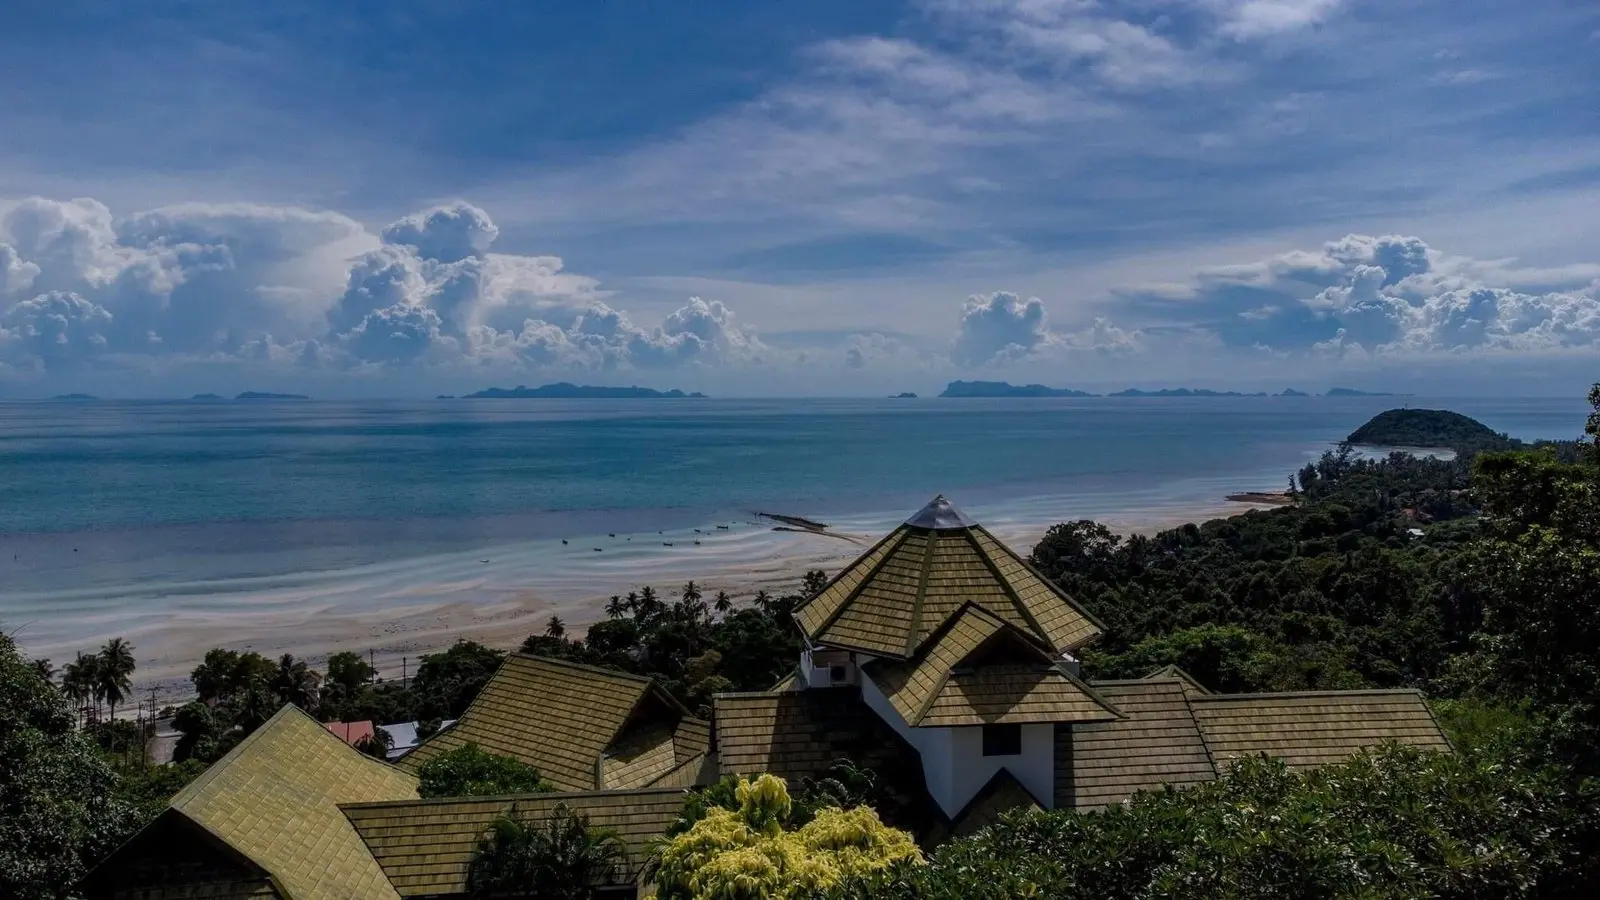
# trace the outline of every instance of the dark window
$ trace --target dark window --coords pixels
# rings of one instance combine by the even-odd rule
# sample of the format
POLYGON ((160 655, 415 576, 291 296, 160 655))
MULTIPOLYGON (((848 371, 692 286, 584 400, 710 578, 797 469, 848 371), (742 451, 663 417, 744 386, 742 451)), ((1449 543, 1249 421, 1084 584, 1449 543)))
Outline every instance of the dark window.
POLYGON ((833 683, 840 683, 846 681, 848 676, 848 671, 846 666, 840 665, 834 665, 830 667, 830 678, 833 683))
POLYGON ((983 725, 982 740, 982 752, 984 756, 1012 756, 1021 754, 1021 726, 1017 724, 983 725))

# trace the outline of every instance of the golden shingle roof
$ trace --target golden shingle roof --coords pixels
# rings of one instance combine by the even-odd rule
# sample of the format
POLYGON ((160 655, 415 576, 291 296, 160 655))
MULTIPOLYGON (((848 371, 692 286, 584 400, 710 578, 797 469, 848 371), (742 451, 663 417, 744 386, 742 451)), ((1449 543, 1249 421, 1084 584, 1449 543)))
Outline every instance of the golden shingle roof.
POLYGON ((844 758, 879 772, 922 772, 918 756, 861 700, 859 691, 853 688, 816 688, 799 691, 718 694, 714 700, 718 761, 723 775, 754 775, 768 772, 792 781, 820 774, 844 758))
POLYGON ((1186 671, 1174 664, 1169 664, 1158 669, 1143 677, 1147 680, 1158 680, 1176 679, 1183 683, 1184 688, 1188 693, 1201 695, 1212 694, 1211 690, 1207 688, 1186 671))
POLYGON ((1053 661, 1048 653, 1030 641, 1022 631, 970 600, 913 660, 874 663, 867 673, 907 724, 916 727, 950 727, 979 725, 1106 721, 1119 716, 1092 689, 1053 661))
POLYGON ((1213 779, 1216 774, 1207 746, 1190 708, 1184 684, 1176 678, 1094 683, 1095 688, 1127 716, 1119 721, 1058 728, 1056 751, 1056 807, 1061 808, 1096 809, 1124 801, 1137 791, 1160 790, 1164 784, 1179 787, 1213 779))
POLYGON ((679 704, 648 678, 524 654, 512 654, 455 725, 425 741, 398 763, 412 772, 440 754, 472 742, 491 753, 514 758, 538 769, 545 779, 564 792, 618 786, 641 787, 708 748, 708 724, 687 715, 679 704))
POLYGON ((1002 767, 951 821, 951 833, 958 837, 968 836, 998 821, 1002 815, 1014 811, 1043 808, 1036 797, 1006 769, 1002 767))
POLYGON ((652 789, 648 790, 534 794, 492 797, 446 798, 400 802, 351 804, 341 808, 401 897, 452 895, 465 893, 468 868, 478 842, 496 817, 514 812, 523 821, 546 821, 560 804, 588 820, 590 828, 614 830, 628 847, 630 879, 648 862, 650 841, 661 836, 681 810, 687 793, 681 789, 652 789))
POLYGON ((1091 641, 1102 630, 1094 618, 979 525, 973 524, 940 497, 872 547, 794 613, 797 622, 813 643, 894 658, 909 658, 965 604, 975 602, 999 618, 1035 636, 1042 644, 1064 652, 1091 641))
POLYGON ((397 896, 368 850, 338 808, 338 803, 416 798, 416 778, 353 749, 309 716, 287 705, 171 800, 170 807, 269 873, 285 900, 343 900, 397 896))
POLYGON ((93 900, 283 900, 267 871, 170 807, 99 865, 79 887, 80 894, 93 900))
POLYGON ((1306 768, 1337 762, 1361 750, 1390 741, 1444 751, 1451 748, 1420 692, 1413 690, 1358 690, 1268 694, 1191 696, 1188 702, 1219 767, 1228 759, 1263 753, 1284 759, 1291 767, 1306 768))

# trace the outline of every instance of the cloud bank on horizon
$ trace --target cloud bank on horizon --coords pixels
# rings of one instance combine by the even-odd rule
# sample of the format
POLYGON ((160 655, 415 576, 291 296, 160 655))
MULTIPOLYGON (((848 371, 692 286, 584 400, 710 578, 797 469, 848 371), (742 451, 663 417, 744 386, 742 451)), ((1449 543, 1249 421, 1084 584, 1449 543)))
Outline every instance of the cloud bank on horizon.
POLYGON ((1576 111, 1599 106, 1600 11, 1540 2, 1516 13, 1437 2, 1378 4, 1344 0, 918 0, 878 14, 852 4, 690 16, 692 60, 661 54, 667 21, 594 38, 630 60, 604 72, 582 67, 590 49, 559 34, 596 32, 587 6, 556 4, 543 21, 509 11, 471 28, 418 6, 411 21, 323 10, 329 25, 362 25, 342 54, 256 13, 94 25, 42 17, 35 33, 0 37, 0 49, 46 78, 1 82, 0 131, 24 137, 0 152, 0 397, 87 390, 119 396, 293 384, 325 396, 429 393, 485 383, 563 378, 667 384, 727 393, 872 393, 966 376, 1090 383, 1276 384, 1503 378, 1525 390, 1563 389, 1600 359, 1600 123, 1576 111), (130 76, 114 105, 86 82, 133 46, 162 50, 163 64, 130 76), (403 29, 435 52, 408 72, 379 50, 403 29), (373 96, 406 113, 419 139, 405 142, 374 110, 373 96), (541 52, 575 107, 556 109, 550 70, 515 68, 541 52), (490 72, 466 62, 488 58, 512 68, 490 72), (505 109, 539 110, 507 124, 505 109))
POLYGON ((879 332, 852 333, 834 352, 769 346, 721 300, 690 297, 655 326, 641 326, 592 278, 566 271, 560 257, 493 253, 498 228, 485 210, 461 201, 405 216, 373 234, 350 217, 290 207, 188 204, 117 217, 98 201, 29 198, 0 211, 0 256, 6 276, 0 302, 0 363, 12 379, 91 370, 121 379, 172 364, 227 365, 377 378, 401 368, 476 377, 530 374, 763 371, 835 363, 857 370, 887 365, 892 373, 1003 371, 1028 364, 1088 362, 1224 348, 1280 359, 1362 360, 1592 354, 1600 347, 1600 265, 1539 269, 1445 254, 1413 236, 1347 235, 1317 248, 1199 270, 1187 281, 1119 291, 1124 320, 1098 316, 1079 330, 1055 327, 1044 299, 1002 291, 943 300, 949 332, 917 353, 879 332))

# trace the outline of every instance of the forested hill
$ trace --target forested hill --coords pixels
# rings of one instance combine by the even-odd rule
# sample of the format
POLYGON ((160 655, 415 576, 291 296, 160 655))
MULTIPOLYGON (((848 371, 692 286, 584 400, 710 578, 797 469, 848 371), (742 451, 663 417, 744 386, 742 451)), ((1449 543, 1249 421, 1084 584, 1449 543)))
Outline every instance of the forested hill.
POLYGON ((1522 442, 1495 431, 1474 419, 1454 411, 1423 409, 1392 409, 1379 414, 1349 435, 1346 442, 1364 446, 1446 448, 1462 452, 1476 452, 1510 450, 1522 447, 1522 442))

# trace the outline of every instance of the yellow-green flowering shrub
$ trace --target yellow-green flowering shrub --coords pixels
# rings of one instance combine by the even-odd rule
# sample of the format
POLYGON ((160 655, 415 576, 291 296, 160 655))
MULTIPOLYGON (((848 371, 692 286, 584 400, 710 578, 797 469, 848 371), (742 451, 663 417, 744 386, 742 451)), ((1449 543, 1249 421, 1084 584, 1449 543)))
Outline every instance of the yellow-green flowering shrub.
POLYGON ((692 828, 663 844, 657 879, 663 897, 687 900, 778 900, 828 889, 847 877, 868 875, 900 862, 921 863, 921 854, 908 833, 885 826, 870 807, 821 809, 812 821, 792 832, 782 828, 793 807, 784 780, 765 774, 754 780, 742 779, 736 789, 739 811, 713 807, 692 828))

